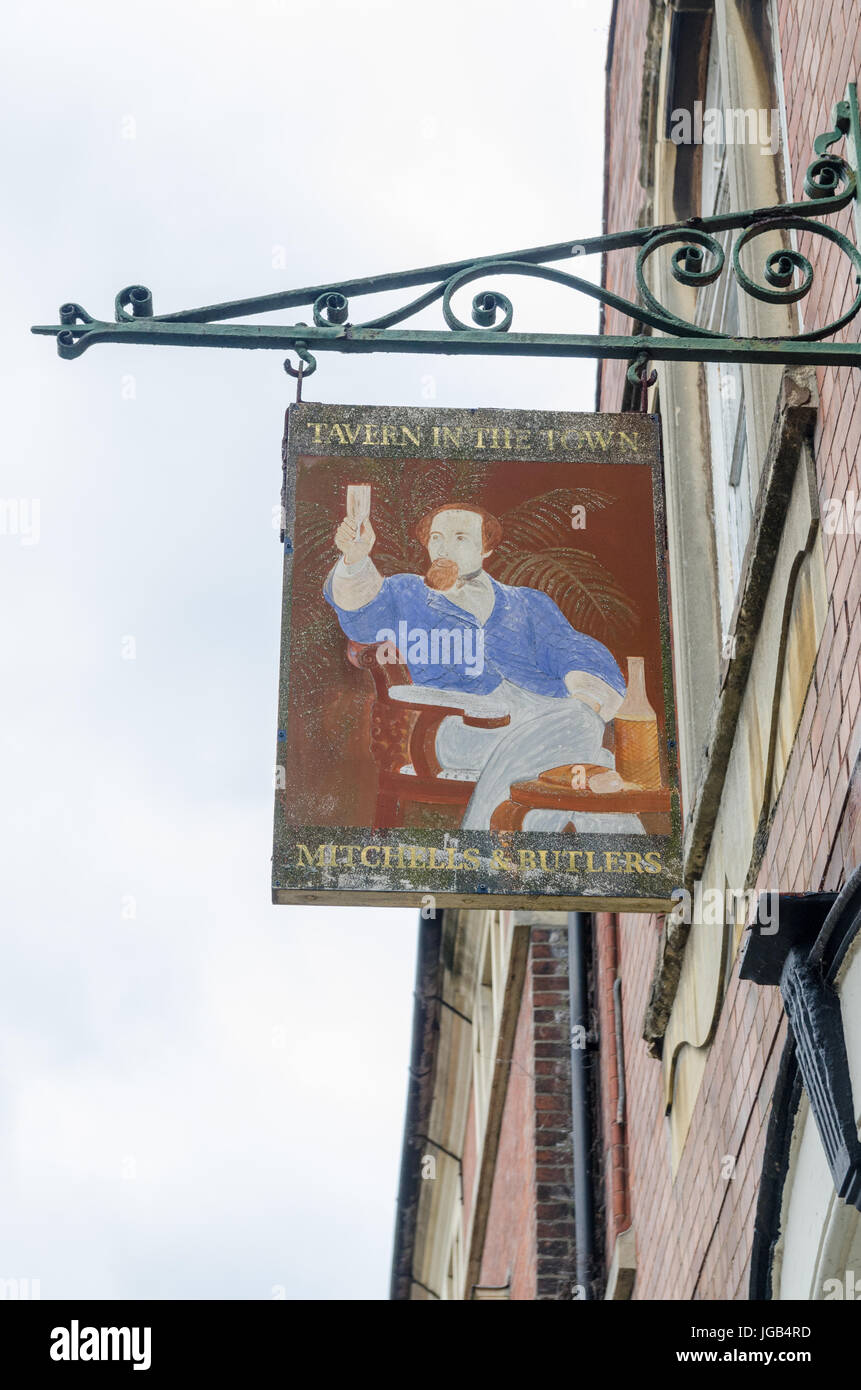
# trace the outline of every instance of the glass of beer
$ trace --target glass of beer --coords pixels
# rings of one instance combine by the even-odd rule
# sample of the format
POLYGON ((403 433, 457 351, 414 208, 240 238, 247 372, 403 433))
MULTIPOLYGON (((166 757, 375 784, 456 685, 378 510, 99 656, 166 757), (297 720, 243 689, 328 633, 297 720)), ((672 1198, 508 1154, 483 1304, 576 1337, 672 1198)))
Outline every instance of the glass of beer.
POLYGON ((357 539, 361 534, 363 524, 370 518, 371 500, 371 485, 347 485, 347 518, 355 526, 357 539))

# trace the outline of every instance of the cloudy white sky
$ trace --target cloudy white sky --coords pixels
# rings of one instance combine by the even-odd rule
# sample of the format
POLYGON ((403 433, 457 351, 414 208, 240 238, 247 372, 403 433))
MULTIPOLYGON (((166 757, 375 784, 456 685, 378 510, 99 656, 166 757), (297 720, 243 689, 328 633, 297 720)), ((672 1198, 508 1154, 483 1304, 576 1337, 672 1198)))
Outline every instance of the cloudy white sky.
MULTIPOLYGON (((292 390, 279 354, 97 345, 76 362, 61 362, 51 339, 28 336, 29 324, 56 322, 58 304, 70 299, 109 319, 117 290, 136 281, 153 289, 156 312, 599 233, 607 0, 486 0, 390 0, 13 1, 4 18, 3 434, 5 511, 2 531, 2 955, 0 980, 0 1278, 39 1279, 42 1297, 376 1299, 387 1296, 411 1026, 416 911, 271 907, 269 894, 281 555, 272 519, 279 498, 281 419, 292 390)), ((323 354, 305 397, 335 402, 593 409, 594 364, 323 354)), ((592 303, 532 281, 509 282, 517 329, 595 331, 592 303)), ((381 301, 353 304, 354 318, 368 317, 381 301)))

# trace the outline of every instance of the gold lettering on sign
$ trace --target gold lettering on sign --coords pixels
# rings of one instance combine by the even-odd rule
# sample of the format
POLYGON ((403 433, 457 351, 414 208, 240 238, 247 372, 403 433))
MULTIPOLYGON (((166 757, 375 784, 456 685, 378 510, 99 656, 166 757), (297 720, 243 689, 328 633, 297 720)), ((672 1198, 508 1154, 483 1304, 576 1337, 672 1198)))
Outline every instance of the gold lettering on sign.
POLYGON ((593 434, 598 443, 603 451, 606 451, 613 436, 613 431, 604 432, 600 431, 591 431, 583 430, 583 436, 587 442, 589 448, 593 449, 596 447, 593 441, 593 434))
POLYGON ((594 851, 530 848, 517 850, 518 863, 508 858, 505 849, 495 848, 489 858, 483 861, 480 849, 474 846, 459 847, 455 845, 438 846, 359 844, 321 844, 311 847, 304 843, 296 843, 296 866, 320 869, 356 868, 381 869, 428 869, 439 872, 478 871, 483 863, 492 871, 510 873, 519 870, 569 874, 659 874, 662 870, 661 854, 655 850, 647 852, 618 850, 594 851))
MULTIPOLYGON (((593 453, 607 453, 615 440, 619 449, 640 453, 639 431, 543 427, 534 432, 529 428, 489 425, 432 425, 430 431, 434 448, 458 450, 472 447, 478 450, 508 451, 529 454, 535 443, 540 451, 553 454, 559 450, 587 450, 593 453)), ((422 426, 361 420, 355 423, 315 421, 307 421, 307 429, 313 432, 313 444, 367 445, 388 448, 422 447, 422 426)))

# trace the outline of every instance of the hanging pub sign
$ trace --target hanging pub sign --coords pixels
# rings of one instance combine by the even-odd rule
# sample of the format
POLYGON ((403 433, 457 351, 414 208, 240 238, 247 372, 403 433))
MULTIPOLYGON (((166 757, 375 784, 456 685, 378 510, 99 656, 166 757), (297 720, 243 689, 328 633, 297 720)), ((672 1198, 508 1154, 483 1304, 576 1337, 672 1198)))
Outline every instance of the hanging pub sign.
POLYGON ((654 910, 666 906, 681 881, 680 824, 666 574, 659 421, 647 415, 333 406, 307 402, 289 409, 284 508, 285 549, 273 869, 273 902, 654 910))

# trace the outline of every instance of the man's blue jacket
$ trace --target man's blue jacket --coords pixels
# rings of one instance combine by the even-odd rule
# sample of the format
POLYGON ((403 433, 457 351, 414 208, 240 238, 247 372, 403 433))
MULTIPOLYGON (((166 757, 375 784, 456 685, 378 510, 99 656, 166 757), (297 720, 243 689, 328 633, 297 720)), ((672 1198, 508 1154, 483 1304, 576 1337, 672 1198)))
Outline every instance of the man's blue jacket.
MULTIPOLYGON (((405 660, 415 684, 488 695, 505 679, 524 689, 546 696, 563 698, 569 695, 563 676, 573 669, 599 677, 622 695, 626 688, 621 671, 609 650, 602 643, 573 629, 551 597, 536 589, 501 584, 489 577, 495 595, 494 607, 484 627, 483 668, 479 674, 469 672, 470 662, 435 664, 405 660)), ((389 640, 392 631, 398 638, 400 622, 405 622, 409 632, 471 627, 481 629, 476 617, 426 585, 419 575, 404 573, 386 577, 377 596, 359 610, 344 610, 334 602, 331 572, 324 585, 324 596, 335 611, 345 635, 361 644, 389 640)))

